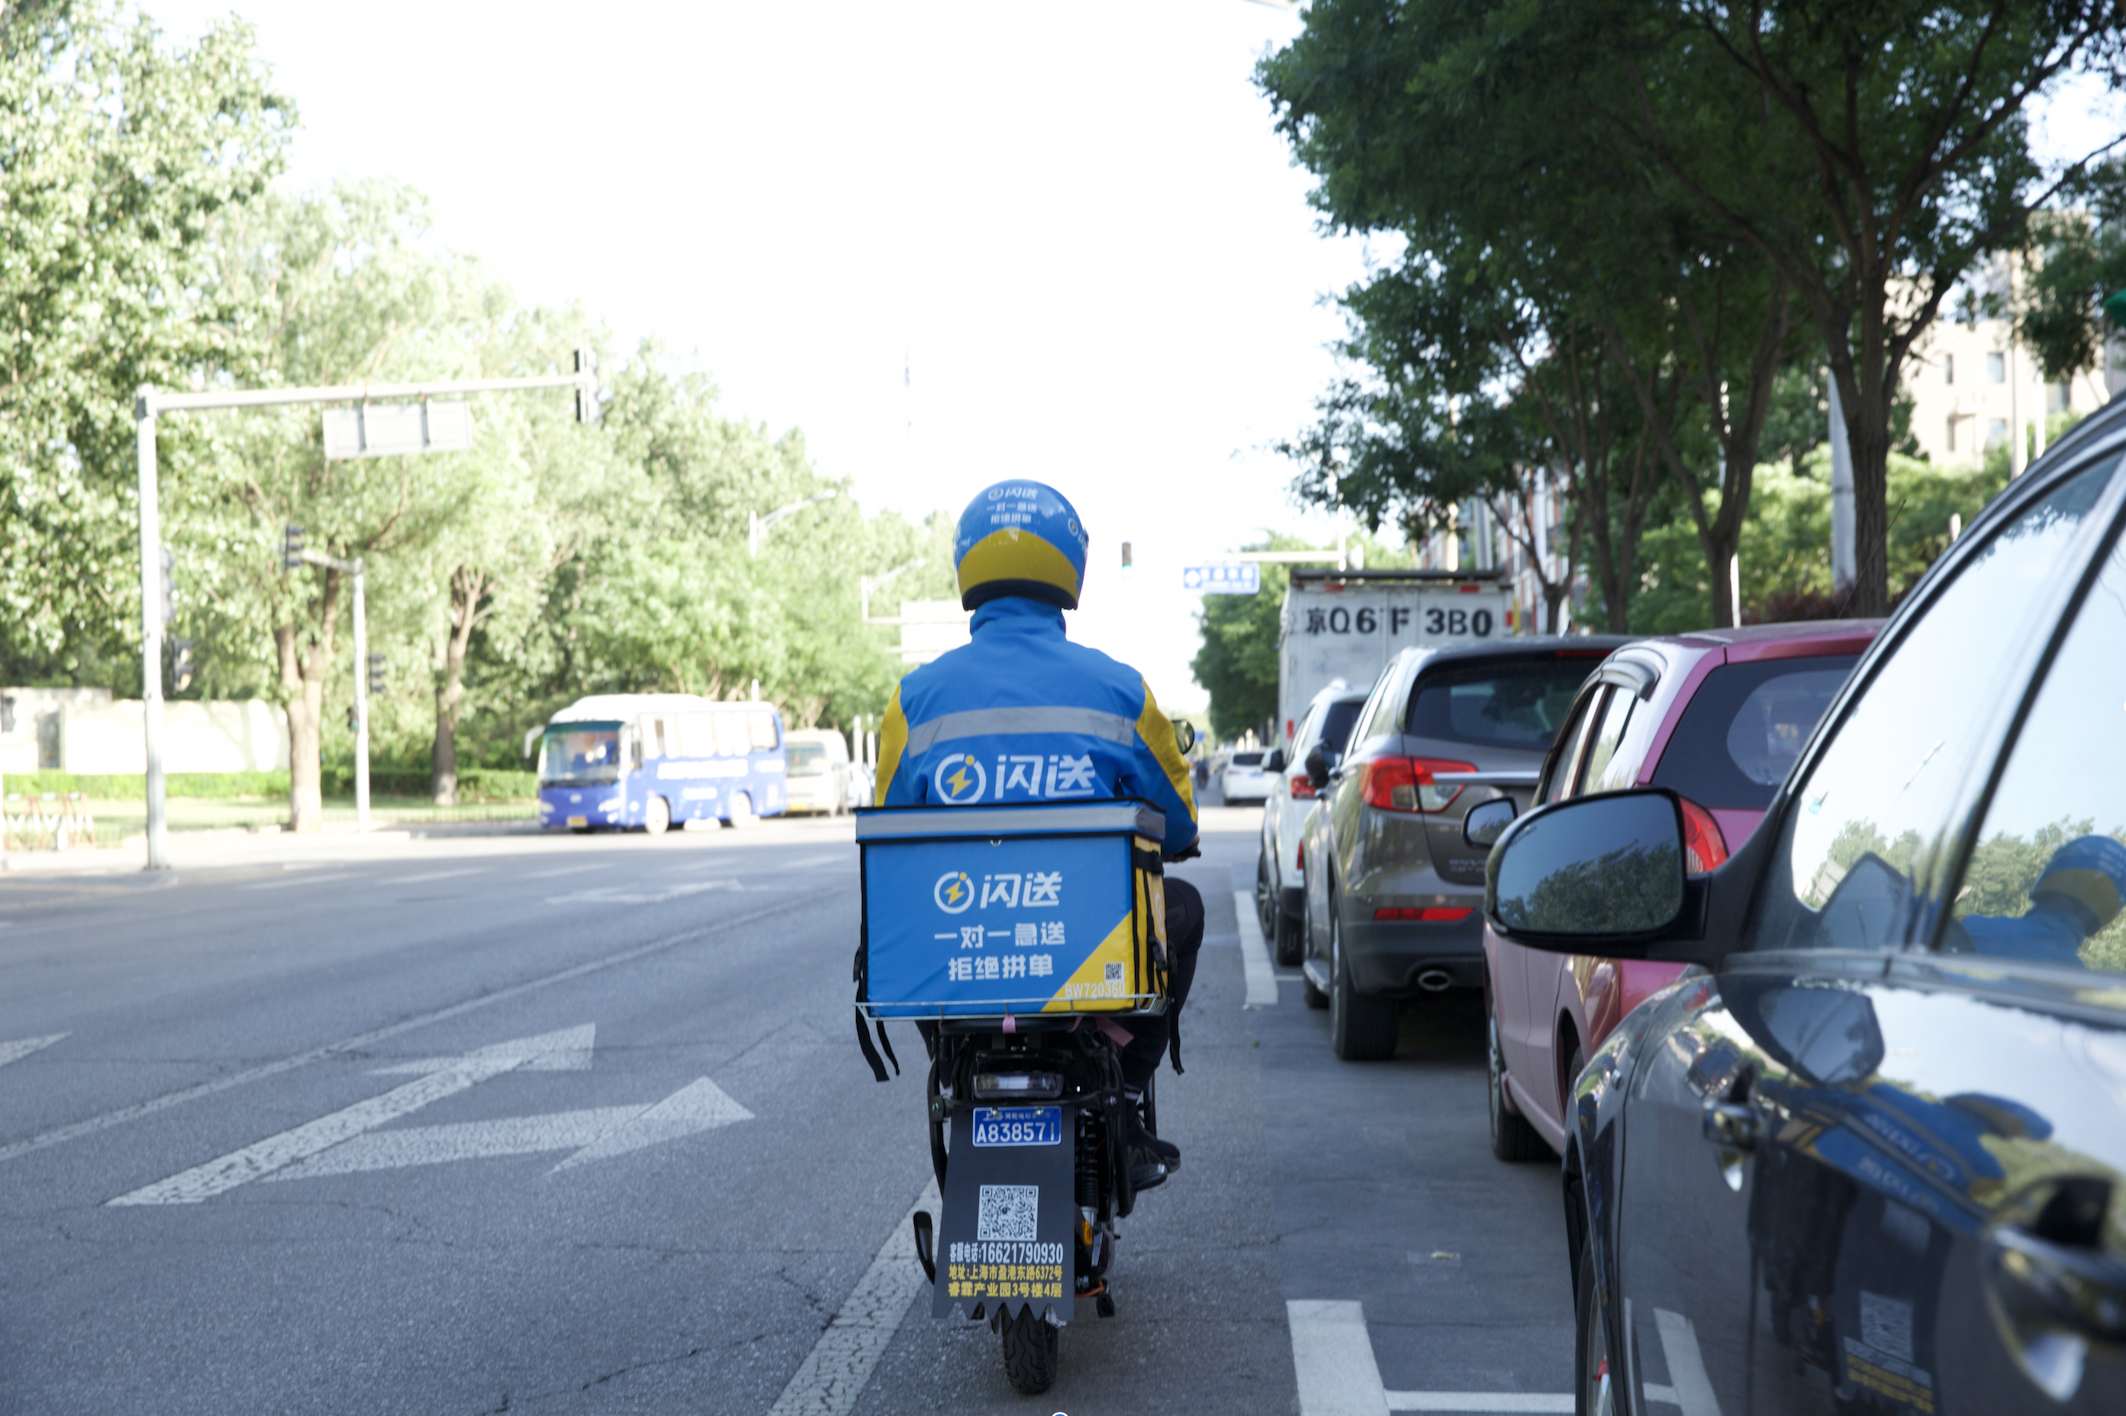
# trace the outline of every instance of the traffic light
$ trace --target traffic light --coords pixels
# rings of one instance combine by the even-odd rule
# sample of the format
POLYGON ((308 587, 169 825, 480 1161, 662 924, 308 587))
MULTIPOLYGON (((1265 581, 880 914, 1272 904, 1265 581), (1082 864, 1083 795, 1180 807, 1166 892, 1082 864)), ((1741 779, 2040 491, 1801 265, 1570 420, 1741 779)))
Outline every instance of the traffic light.
POLYGON ((596 361, 594 352, 587 347, 578 347, 574 352, 574 370, 581 377, 576 389, 576 419, 579 424, 592 424, 598 421, 599 409, 595 386, 596 361))
POLYGON ((284 571, 299 569, 304 562, 304 532, 301 526, 290 523, 285 526, 284 533, 283 564, 284 571))
POLYGON ((182 692, 188 689, 196 673, 196 667, 193 656, 194 641, 187 639, 170 640, 171 654, 171 683, 173 692, 182 692))
POLYGON ((387 665, 385 653, 372 651, 368 656, 368 692, 373 697, 382 696, 386 688, 387 665))
POLYGON ((158 589, 159 597, 159 622, 166 627, 174 621, 174 554, 166 544, 160 548, 159 563, 160 572, 158 589))

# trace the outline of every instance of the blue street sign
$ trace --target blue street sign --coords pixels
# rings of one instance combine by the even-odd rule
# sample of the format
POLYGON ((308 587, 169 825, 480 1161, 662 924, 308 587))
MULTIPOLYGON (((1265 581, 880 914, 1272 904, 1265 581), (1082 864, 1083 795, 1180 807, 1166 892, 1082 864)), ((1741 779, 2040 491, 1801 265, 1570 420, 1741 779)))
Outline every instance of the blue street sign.
POLYGON ((1253 562, 1241 562, 1188 567, 1183 570, 1183 585, 1185 589, 1208 594, 1257 594, 1260 588, 1260 565, 1253 562))

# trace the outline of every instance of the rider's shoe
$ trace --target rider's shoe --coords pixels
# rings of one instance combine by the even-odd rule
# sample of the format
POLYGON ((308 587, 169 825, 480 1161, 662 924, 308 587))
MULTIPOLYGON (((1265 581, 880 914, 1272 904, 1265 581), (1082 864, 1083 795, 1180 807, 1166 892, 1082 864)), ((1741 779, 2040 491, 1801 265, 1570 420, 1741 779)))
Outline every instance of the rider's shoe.
POLYGON ((1131 1151, 1145 1151, 1164 1165, 1170 1173, 1179 1169, 1181 1153, 1178 1146, 1155 1135, 1143 1123, 1141 1116, 1132 1116, 1130 1133, 1127 1138, 1131 1151))
POLYGON ((1151 1150, 1132 1146, 1128 1152, 1130 1184, 1133 1191, 1140 1193, 1163 1184, 1169 1175, 1169 1168, 1151 1150))

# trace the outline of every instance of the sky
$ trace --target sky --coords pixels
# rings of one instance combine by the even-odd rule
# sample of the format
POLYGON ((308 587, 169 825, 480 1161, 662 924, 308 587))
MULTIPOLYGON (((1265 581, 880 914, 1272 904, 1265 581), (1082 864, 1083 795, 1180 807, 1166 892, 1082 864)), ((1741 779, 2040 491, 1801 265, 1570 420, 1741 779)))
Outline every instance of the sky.
MULTIPOLYGON (((980 488, 1010 475, 1043 477, 1072 498, 1094 538, 1091 573, 1071 633, 1140 668, 1167 707, 1202 708, 1206 695, 1190 678, 1198 598, 1180 588, 1181 571, 1275 528, 1333 541, 1333 521, 1290 501, 1293 468, 1272 447, 1303 427, 1336 369, 1327 348, 1342 324, 1325 299, 1364 273, 1362 243, 1323 235, 1251 72, 1260 55, 1298 32, 1292 12, 1246 0, 1142 0, 1127 6, 927 2, 510 4, 370 0, 355 11, 302 0, 242 0, 262 57, 301 114, 287 181, 304 190, 344 177, 394 176, 428 196, 440 240, 477 256, 531 302, 582 305, 626 347, 655 334, 678 361, 715 378, 726 414, 802 435, 820 472, 851 481, 867 509, 957 512, 980 488)), ((232 11, 227 1, 143 0, 143 8, 180 41, 232 11)))

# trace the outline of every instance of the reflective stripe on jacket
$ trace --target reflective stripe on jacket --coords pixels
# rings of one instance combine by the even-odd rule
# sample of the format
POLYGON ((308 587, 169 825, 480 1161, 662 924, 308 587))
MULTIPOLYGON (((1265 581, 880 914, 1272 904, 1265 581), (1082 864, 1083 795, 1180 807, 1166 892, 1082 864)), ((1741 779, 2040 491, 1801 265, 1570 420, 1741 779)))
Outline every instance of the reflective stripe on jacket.
POLYGON ((1175 741, 1172 726, 1138 672, 1096 650, 1069 642, 1060 609, 1028 599, 1007 596, 984 605, 972 617, 973 642, 907 674, 896 691, 881 727, 876 799, 878 805, 971 805, 982 803, 1137 797, 1154 803, 1167 817, 1166 852, 1178 853, 1197 838, 1197 821, 1189 768, 1175 741))

